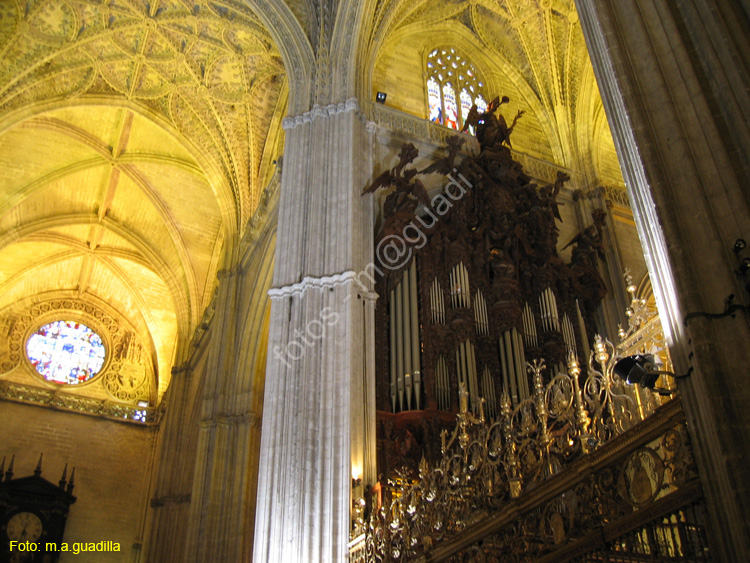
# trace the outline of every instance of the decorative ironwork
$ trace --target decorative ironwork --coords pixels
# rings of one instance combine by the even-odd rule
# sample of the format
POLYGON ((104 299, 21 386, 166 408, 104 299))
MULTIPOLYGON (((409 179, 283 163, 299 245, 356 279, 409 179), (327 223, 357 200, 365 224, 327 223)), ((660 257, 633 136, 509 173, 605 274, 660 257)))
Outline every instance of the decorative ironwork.
POLYGON ((482 560, 502 549, 503 561, 525 560, 524 556, 542 556, 594 528, 610 523, 650 506, 695 479, 696 475, 684 425, 680 423, 680 401, 671 401, 660 434, 651 429, 634 432, 634 425, 640 421, 639 411, 622 380, 614 372, 614 345, 596 336, 585 381, 578 381, 582 371, 573 353, 568 358, 567 372, 543 377, 548 368, 539 359, 527 365, 533 384, 531 396, 513 409, 507 393, 503 393, 498 420, 487 422, 482 401, 471 412, 466 387, 460 387, 460 410, 454 432, 441 434, 442 458, 433 468, 423 459, 415 476, 406 469, 397 472, 385 487, 381 506, 372 510, 367 523, 366 561, 409 561, 434 551, 440 544, 454 542, 492 520, 488 517, 502 512, 508 525, 481 536, 483 545, 468 547, 456 561, 482 560), (534 507, 528 512, 519 512, 519 506, 534 507))
MULTIPOLYGON (((618 354, 624 357, 641 354, 650 354, 654 356, 658 365, 665 371, 674 372, 659 315, 654 305, 649 299, 639 296, 648 282, 648 277, 642 282, 640 290, 634 284, 630 270, 626 268, 623 276, 626 284, 626 290, 630 296, 630 304, 626 310, 628 321, 628 328, 618 327, 618 335, 621 341, 617 346, 618 354)), ((660 402, 658 395, 648 393, 637 387, 631 388, 631 394, 637 402, 642 415, 649 413, 659 406, 660 402)), ((657 387, 674 389, 674 381, 670 378, 663 377, 658 380, 657 387)))

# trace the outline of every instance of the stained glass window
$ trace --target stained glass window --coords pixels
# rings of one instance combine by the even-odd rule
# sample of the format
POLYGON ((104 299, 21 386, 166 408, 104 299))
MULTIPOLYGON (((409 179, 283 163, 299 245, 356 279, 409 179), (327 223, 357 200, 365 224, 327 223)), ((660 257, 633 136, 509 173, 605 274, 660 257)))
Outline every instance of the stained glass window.
POLYGON ((430 121, 442 123, 442 108, 439 84, 432 77, 428 81, 428 91, 429 117, 430 121))
POLYGON ((90 328, 80 322, 58 320, 43 326, 28 339, 26 349, 28 358, 37 371, 48 381, 63 384, 76 384, 86 382, 95 376, 102 368, 105 357, 105 349, 101 337, 90 328))
POLYGON ((458 121, 457 108, 455 94, 454 90, 450 82, 447 82, 443 87, 443 98, 445 111, 443 124, 454 129, 459 129, 458 121))
MULTIPOLYGON (((462 89, 460 94, 461 110, 461 116, 462 122, 465 122, 469 114, 470 110, 472 106, 472 99, 469 93, 466 88, 462 89)), ((472 134, 475 132, 470 128, 472 134)))
POLYGON ((476 97, 475 102, 479 113, 483 113, 486 112, 487 108, 487 103, 480 94, 476 97))
POLYGON ((431 121, 456 129, 461 129, 468 115, 472 105, 476 104, 479 111, 485 110, 487 105, 479 90, 485 85, 479 79, 473 65, 451 48, 434 49, 429 53, 426 64, 428 77, 427 84, 428 116, 431 121))

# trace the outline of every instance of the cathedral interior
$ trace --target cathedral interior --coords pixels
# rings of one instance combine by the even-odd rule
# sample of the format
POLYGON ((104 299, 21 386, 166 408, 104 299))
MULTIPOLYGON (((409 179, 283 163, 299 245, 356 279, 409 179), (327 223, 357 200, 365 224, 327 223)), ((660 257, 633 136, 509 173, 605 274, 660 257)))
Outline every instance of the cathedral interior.
POLYGON ((750 158, 750 5, 744 0, 52 0, 0 0, 0 537, 0 561, 222 562, 405 561, 750 561, 750 357, 750 158), (13 540, 58 546, 37 551, 12 549, 13 540), (62 544, 101 544, 80 554, 60 549, 62 544))

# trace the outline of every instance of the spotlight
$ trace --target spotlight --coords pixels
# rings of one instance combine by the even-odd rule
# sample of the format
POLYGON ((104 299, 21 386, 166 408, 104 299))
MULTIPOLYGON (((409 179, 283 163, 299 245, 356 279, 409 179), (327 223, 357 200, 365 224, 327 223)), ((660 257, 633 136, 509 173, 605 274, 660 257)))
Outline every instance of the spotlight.
POLYGON ((629 384, 639 384, 646 388, 653 389, 656 381, 660 373, 653 370, 654 362, 654 357, 651 355, 637 355, 624 358, 615 364, 614 371, 619 377, 623 379, 629 384))
POLYGON ((736 256, 738 253, 745 249, 747 245, 745 240, 740 238, 738 238, 735 242, 732 249, 736 256))
POLYGON ((384 104, 386 100, 387 94, 383 92, 378 91, 376 95, 376 101, 377 103, 384 104))
POLYGON ((624 358, 616 363, 613 369, 615 374, 626 381, 629 384, 638 384, 645 388, 650 389, 662 395, 671 395, 673 391, 662 388, 656 388, 655 384, 660 375, 667 375, 676 379, 689 376, 692 367, 687 374, 678 376, 671 372, 661 371, 656 368, 656 363, 653 355, 647 354, 643 355, 637 355, 624 358))
POLYGON ((750 269, 750 258, 744 258, 740 264, 739 270, 741 274, 741 275, 745 275, 750 269))

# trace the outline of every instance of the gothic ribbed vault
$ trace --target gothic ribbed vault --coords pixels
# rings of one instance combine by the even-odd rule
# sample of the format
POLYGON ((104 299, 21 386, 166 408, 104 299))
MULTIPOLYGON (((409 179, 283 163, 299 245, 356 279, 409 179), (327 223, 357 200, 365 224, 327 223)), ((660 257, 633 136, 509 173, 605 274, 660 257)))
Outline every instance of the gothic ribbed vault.
POLYGON ((189 339, 212 295, 218 269, 244 230, 274 169, 272 163, 283 140, 279 122, 285 111, 287 86, 282 60, 268 31, 254 13, 242 5, 205 2, 158 1, 105 2, 43 0, 36 2, 2 2, 0 11, 0 129, 0 310, 29 299, 37 301, 58 293, 82 301, 99 298, 117 309, 149 342, 159 374, 159 396, 167 389, 169 370, 189 339))

